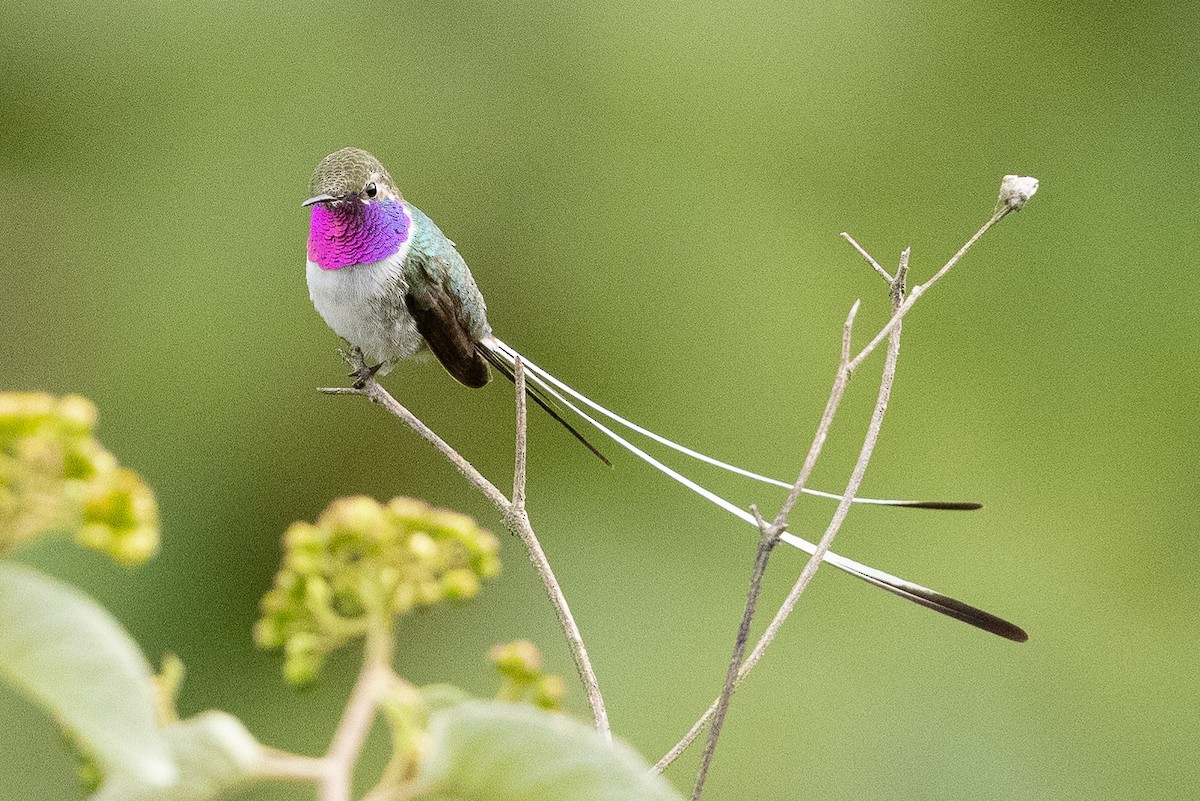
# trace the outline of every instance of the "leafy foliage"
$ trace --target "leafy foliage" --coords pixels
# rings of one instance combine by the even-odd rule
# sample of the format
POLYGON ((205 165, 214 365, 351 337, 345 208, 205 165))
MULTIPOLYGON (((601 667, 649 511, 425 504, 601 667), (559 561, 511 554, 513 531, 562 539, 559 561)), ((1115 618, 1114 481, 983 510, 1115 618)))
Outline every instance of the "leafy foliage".
POLYGON ((19 564, 0 563, 0 669, 14 684, 47 708, 78 741, 107 777, 118 773, 149 786, 166 787, 178 777, 167 746, 159 732, 156 701, 151 668, 132 639, 104 609, 74 588, 19 564))
POLYGON ((418 782, 427 788, 423 798, 445 801, 561 801, 672 801, 680 797, 660 775, 650 773, 642 758, 624 743, 606 744, 592 728, 564 715, 549 715, 525 704, 471 701, 458 704, 434 715, 430 726, 427 756, 419 768, 418 782))
POLYGON ((176 779, 167 786, 152 784, 126 773, 112 776, 89 801, 207 801, 221 797, 228 791, 252 776, 261 756, 261 748, 239 720, 223 712, 209 710, 190 719, 167 726, 161 732, 177 772, 176 779))
MULTIPOLYGON (((417 688, 397 676, 386 663, 395 617, 442 601, 471 599, 499 568, 497 539, 467 516, 401 497, 383 505, 363 496, 334 500, 314 524, 296 522, 284 535, 285 557, 272 589, 264 596, 255 635, 262 646, 284 648, 286 678, 298 684, 312 679, 329 651, 365 635, 366 671, 383 677, 372 713, 382 713, 392 732, 392 757, 379 784, 409 798, 625 800, 667 801, 678 797, 629 747, 607 743, 589 727, 560 713, 565 692, 563 679, 543 672, 541 654, 531 642, 520 640, 493 647, 489 656, 503 679, 496 702, 481 702, 446 684, 417 688)), ((306 759, 277 751, 272 758, 237 719, 216 710, 179 721, 174 700, 184 674, 183 662, 170 655, 157 677, 135 642, 106 610, 74 588, 26 566, 0 560, 0 673, 55 716, 80 753, 92 801, 212 801, 250 779, 296 777, 278 764, 306 759)), ((153 494, 135 473, 124 468, 91 436, 98 416, 91 402, 79 397, 0 393, 0 553, 49 532, 72 532, 78 541, 130 564, 150 557, 158 548, 158 516, 153 494)), ((309 760, 304 777, 325 787, 337 770, 327 760, 309 760)))

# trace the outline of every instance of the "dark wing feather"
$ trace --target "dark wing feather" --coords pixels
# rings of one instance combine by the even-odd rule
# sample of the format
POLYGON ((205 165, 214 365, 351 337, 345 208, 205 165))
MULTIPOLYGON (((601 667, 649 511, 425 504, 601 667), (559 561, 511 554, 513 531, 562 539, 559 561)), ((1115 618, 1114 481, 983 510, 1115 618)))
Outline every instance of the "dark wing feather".
POLYGON ((423 260, 416 265, 424 275, 416 288, 411 281, 405 295, 405 303, 419 331, 431 350, 448 372, 461 383, 472 388, 480 388, 487 384, 491 377, 487 362, 476 350, 476 342, 463 311, 461 299, 448 285, 445 270, 430 269, 423 260))

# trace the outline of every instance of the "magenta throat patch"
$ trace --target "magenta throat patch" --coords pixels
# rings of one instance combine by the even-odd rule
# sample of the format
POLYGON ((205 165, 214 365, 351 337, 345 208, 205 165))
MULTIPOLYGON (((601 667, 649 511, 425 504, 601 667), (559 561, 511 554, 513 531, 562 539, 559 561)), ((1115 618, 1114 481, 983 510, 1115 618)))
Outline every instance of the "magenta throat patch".
POLYGON ((411 219, 401 202, 390 200, 364 204, 352 198, 331 209, 322 203, 313 206, 308 244, 308 258, 324 270, 334 270, 349 266, 374 262, 392 255, 409 239, 411 219))

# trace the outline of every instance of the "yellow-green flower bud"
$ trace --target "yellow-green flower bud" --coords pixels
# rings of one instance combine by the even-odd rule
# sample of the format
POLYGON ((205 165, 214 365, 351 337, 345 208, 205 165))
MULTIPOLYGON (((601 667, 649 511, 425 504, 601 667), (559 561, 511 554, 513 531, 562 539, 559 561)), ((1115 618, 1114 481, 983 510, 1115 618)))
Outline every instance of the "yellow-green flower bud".
POLYGON ((436 581, 423 581, 416 585, 416 596, 418 604, 424 606, 430 606, 439 602, 445 598, 446 594, 440 582, 436 581))
POLYGON ((306 607, 314 611, 323 611, 330 609, 331 591, 328 583, 324 578, 317 576, 309 578, 304 582, 306 607))
POLYGON ((510 679, 523 683, 535 681, 542 675, 542 660, 540 652, 534 644, 526 640, 519 640, 494 646, 489 650, 489 657, 501 674, 510 679))
POLYGON ((544 675, 537 682, 531 700, 538 707, 551 711, 558 711, 563 709, 563 703, 566 693, 566 686, 564 680, 558 675, 544 675))
POLYGON ((424 531, 415 531, 408 538, 408 549, 420 566, 431 566, 436 560, 440 549, 431 536, 424 531))
POLYGON ((475 521, 467 515, 447 510, 437 510, 432 517, 435 524, 442 536, 466 539, 472 539, 477 529, 475 521))
POLYGON ((323 555, 318 551, 306 549, 297 549, 286 552, 284 565, 298 575, 314 575, 321 572, 323 565, 323 555))
POLYGON ((324 659, 315 654, 305 653, 303 654, 290 654, 286 656, 283 670, 285 679, 288 683, 298 686, 307 685, 314 680, 324 659))
POLYGON ((65 433, 81 437, 90 434, 98 422, 99 415, 98 410, 94 403, 88 399, 77 395, 68 395, 61 399, 58 405, 58 413, 62 422, 65 433))
POLYGON ((469 569, 461 568, 447 572, 442 581, 442 585, 447 598, 454 600, 468 600, 476 596, 481 588, 481 582, 477 575, 469 569))
POLYGON ((253 633, 254 641, 258 647, 267 649, 279 647, 284 644, 285 636, 281 625, 275 617, 264 617, 255 622, 253 633))
POLYGON ((392 607, 395 614, 403 614, 409 612, 417 603, 416 585, 410 582, 398 586, 393 596, 393 603, 392 607))
POLYGON ((472 567, 477 574, 483 578, 490 578, 496 576, 500 572, 501 564, 498 557, 494 554, 481 554, 472 561, 472 567))
POLYGON ((110 475, 93 481, 83 506, 83 526, 80 530, 81 537, 86 537, 89 545, 105 552, 115 559, 127 563, 139 563, 156 554, 159 543, 158 509, 153 495, 136 474, 122 467, 110 475), (99 526, 107 527, 107 536, 102 539, 99 526))
POLYGON ((388 512, 392 516, 394 523, 403 528, 409 529, 418 527, 427 522, 431 509, 429 505, 417 499, 406 497, 398 497, 391 500, 388 504, 388 512))
POLYGON ((159 534, 158 512, 153 494, 136 473, 119 467, 115 458, 90 435, 99 415, 91 401, 76 395, 58 399, 44 393, 0 393, 0 551, 50 532, 68 533, 80 542, 104 552, 120 562, 135 563, 143 561, 157 551, 159 534))
POLYGON ((305 522, 297 522, 289 526, 283 537, 284 547, 289 550, 301 548, 310 548, 319 549, 325 546, 327 539, 319 527, 305 522))
POLYGON ((318 525, 331 533, 356 535, 365 538, 373 538, 387 526, 387 519, 381 506, 371 498, 364 496, 355 496, 335 500, 319 518, 318 525))
POLYGON ((413 499, 395 498, 385 506, 360 495, 333 501, 314 523, 295 523, 283 536, 284 556, 274 587, 265 594, 261 603, 262 617, 256 628, 256 641, 265 647, 285 647, 285 672, 290 680, 311 679, 328 653, 375 626, 391 626, 395 616, 451 598, 465 600, 479 593, 481 578, 495 574, 500 565, 495 555, 499 542, 464 515, 436 509, 413 499))
POLYGON ((131 566, 143 563, 155 555, 159 549, 160 535, 156 527, 140 527, 116 539, 111 548, 107 550, 111 558, 120 563, 131 566))
POLYGON ((75 539, 78 544, 97 551, 105 551, 112 540, 112 530, 108 525, 101 523, 91 523, 80 526, 75 535, 75 539))
POLYGON ((297 633, 288 637, 284 647, 285 653, 289 656, 294 656, 317 653, 319 644, 318 638, 314 634, 306 633, 297 633))

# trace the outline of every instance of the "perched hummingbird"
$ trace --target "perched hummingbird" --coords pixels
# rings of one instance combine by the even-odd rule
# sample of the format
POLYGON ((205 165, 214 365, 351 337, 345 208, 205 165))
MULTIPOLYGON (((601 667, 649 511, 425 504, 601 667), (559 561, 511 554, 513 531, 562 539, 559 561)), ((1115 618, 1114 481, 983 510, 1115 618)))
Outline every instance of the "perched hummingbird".
MULTIPOLYGON (((556 410, 558 403, 660 471, 754 526, 757 522, 749 513, 674 471, 583 411, 571 399, 616 423, 689 456, 755 480, 783 487, 792 485, 731 465, 687 448, 639 426, 593 402, 536 365, 496 337, 488 323, 484 298, 458 249, 429 217, 403 198, 385 167, 365 150, 349 147, 331 153, 317 164, 311 180, 311 195, 302 205, 312 208, 308 246, 307 283, 315 307, 333 331, 377 364, 354 373, 360 385, 377 373, 384 376, 402 361, 428 350, 457 381, 475 389, 490 382, 489 364, 511 379, 518 357, 527 371, 527 394, 607 464, 608 460, 556 410)), ((827 551, 824 561, 881 588, 941 613, 1017 642, 1027 639, 1026 632, 1011 623, 942 594, 827 551)), ((978 508, 978 504, 867 499, 855 498, 857 502, 899 506, 948 509, 978 508)), ((816 546, 787 532, 782 539, 811 555, 816 546)), ((833 494, 807 490, 811 494, 840 498, 833 494)))
MULTIPOLYGON (((303 203, 313 207, 308 248, 307 279, 311 301, 333 331, 377 363, 356 377, 360 383, 377 373, 385 376, 401 361, 423 352, 432 352, 452 376, 467 387, 480 388, 490 382, 489 362, 512 378, 510 363, 487 321, 485 301, 457 248, 425 214, 402 198, 386 168, 372 155, 358 148, 344 148, 325 157, 315 168, 311 186, 314 195, 303 203)), ((530 396, 603 461, 609 461, 531 387, 530 396)))

